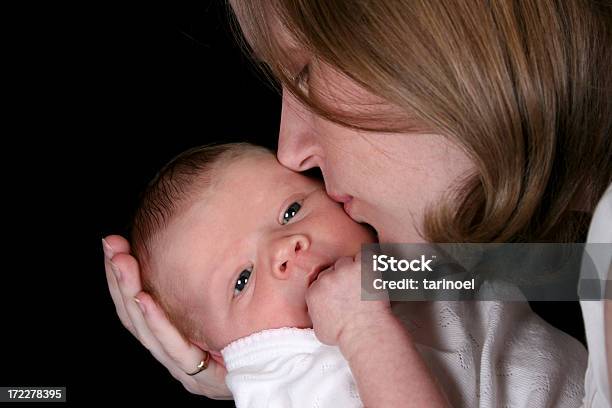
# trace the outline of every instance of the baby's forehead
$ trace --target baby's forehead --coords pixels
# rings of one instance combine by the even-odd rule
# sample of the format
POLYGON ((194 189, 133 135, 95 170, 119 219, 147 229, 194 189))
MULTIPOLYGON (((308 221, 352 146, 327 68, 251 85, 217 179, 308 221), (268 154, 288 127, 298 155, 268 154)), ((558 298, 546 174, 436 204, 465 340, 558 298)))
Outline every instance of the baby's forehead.
POLYGON ((273 154, 256 153, 244 155, 219 166, 207 183, 194 190, 189 203, 176 213, 174 219, 170 222, 162 239, 166 248, 177 247, 170 240, 178 241, 183 244, 192 236, 199 238, 216 237, 213 244, 221 244, 226 238, 230 239, 237 229, 240 235, 250 228, 256 228, 261 219, 268 219, 267 215, 275 216, 276 207, 280 207, 288 196, 297 191, 309 190, 316 181, 283 167, 273 154), (202 237, 203 231, 207 232, 207 237, 202 237))
POLYGON ((259 153, 241 157, 220 165, 210 174, 205 182, 195 185, 189 196, 177 210, 157 239, 159 248, 176 248, 175 241, 182 243, 193 235, 201 238, 203 230, 208 232, 207 236, 215 236, 217 241, 231 234, 233 224, 246 217, 251 218, 251 212, 260 204, 266 206, 275 200, 274 191, 282 184, 294 184, 291 175, 286 179, 287 174, 283 174, 286 169, 280 165, 272 154, 268 155, 259 153))
POLYGON ((255 151, 224 163, 220 163, 216 169, 211 191, 216 192, 227 190, 232 191, 237 188, 245 188, 253 186, 263 187, 272 185, 282 182, 295 182, 303 176, 288 169, 281 165, 273 154, 269 153, 255 151))
POLYGON ((266 170, 274 170, 281 171, 286 168, 279 163, 275 155, 270 152, 252 151, 231 159, 220 161, 217 169, 221 177, 228 175, 230 173, 259 173, 266 170))

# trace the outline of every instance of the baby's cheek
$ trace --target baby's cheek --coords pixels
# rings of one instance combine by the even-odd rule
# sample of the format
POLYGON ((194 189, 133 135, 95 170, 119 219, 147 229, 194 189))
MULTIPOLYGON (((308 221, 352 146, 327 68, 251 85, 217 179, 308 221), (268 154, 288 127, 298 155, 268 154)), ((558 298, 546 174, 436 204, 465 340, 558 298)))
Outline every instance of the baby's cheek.
POLYGON ((270 313, 265 320, 265 322, 261 322, 260 330, 273 328, 292 327, 304 328, 308 327, 312 327, 312 323, 308 313, 304 297, 303 304, 297 305, 293 301, 291 305, 287 305, 281 313, 278 308, 274 313, 270 313))
POLYGON ((202 345, 198 344, 201 348, 208 350, 220 350, 239 337, 239 334, 234 332, 234 330, 229 330, 225 327, 221 328, 220 326, 216 328, 208 326, 204 332, 204 336, 203 336, 205 343, 203 348, 202 345))
POLYGON ((356 243, 360 246, 363 243, 376 242, 376 236, 374 230, 367 226, 359 223, 350 218, 342 208, 339 215, 337 213, 337 220, 340 222, 336 222, 336 231, 344 231, 343 238, 351 242, 356 243))
POLYGON ((312 328, 312 322, 306 306, 306 302, 304 300, 304 306, 302 310, 297 314, 293 320, 293 324, 292 325, 293 327, 304 328, 312 328))
POLYGON ((295 327, 309 327, 312 325, 308 311, 306 301, 306 291, 307 289, 305 279, 304 281, 298 280, 298 284, 294 288, 293 293, 287 293, 290 297, 287 301, 287 309, 286 307, 287 316, 290 316, 290 326, 295 327))
MULTIPOLYGON (((307 311, 306 302, 306 292, 307 284, 305 276, 300 276, 307 273, 305 269, 300 267, 293 270, 294 276, 275 285, 268 286, 265 291, 260 292, 257 303, 251 305, 249 312, 256 311, 255 313, 249 313, 250 317, 249 320, 253 326, 252 328, 261 330, 265 329, 287 327, 304 327, 310 325, 310 318, 307 311)), ((261 290, 264 285, 260 285, 261 290)))

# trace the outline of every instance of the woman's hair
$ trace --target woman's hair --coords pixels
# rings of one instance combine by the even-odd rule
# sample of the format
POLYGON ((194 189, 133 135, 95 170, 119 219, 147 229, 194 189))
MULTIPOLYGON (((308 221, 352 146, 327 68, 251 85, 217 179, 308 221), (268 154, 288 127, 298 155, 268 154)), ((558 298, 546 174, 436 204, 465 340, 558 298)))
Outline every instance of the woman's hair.
POLYGON ((151 261, 159 248, 155 243, 172 220, 199 199, 204 199, 206 193, 219 180, 221 170, 238 159, 254 153, 273 154, 268 149, 246 143, 227 143, 229 144, 209 145, 192 148, 178 155, 163 167, 142 193, 139 204, 132 220, 130 231, 130 241, 132 253, 139 262, 143 289, 151 295, 164 311, 169 319, 187 339, 202 339, 202 316, 198 316, 197 310, 190 310, 184 299, 180 299, 180 294, 185 292, 185 288, 181 286, 183 279, 179 276, 175 275, 176 271, 155 269, 151 261))
POLYGON ((572 242, 581 239, 597 201, 612 180, 612 143, 610 137, 612 117, 612 6, 607 2, 579 0, 466 0, 444 1, 392 0, 329 1, 325 0, 230 0, 237 22, 255 57, 266 64, 262 67, 314 112, 334 122, 358 129, 407 132, 426 129, 445 136, 466 152, 476 166, 476 173, 448 195, 426 216, 424 236, 432 242, 531 242, 535 241, 572 242), (363 126, 369 122, 324 105, 295 82, 295 51, 284 49, 280 33, 295 42, 316 61, 325 63, 401 111, 404 119, 416 120, 417 127, 404 126, 405 121, 396 121, 397 126, 363 126))

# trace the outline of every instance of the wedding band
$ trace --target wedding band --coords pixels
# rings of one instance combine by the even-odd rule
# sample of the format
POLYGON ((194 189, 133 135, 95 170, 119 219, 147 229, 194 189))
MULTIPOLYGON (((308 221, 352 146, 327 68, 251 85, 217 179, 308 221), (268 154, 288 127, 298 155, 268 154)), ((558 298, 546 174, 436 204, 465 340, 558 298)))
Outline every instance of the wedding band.
POLYGON ((204 357, 197 366, 196 370, 194 372, 188 373, 186 373, 190 376, 193 376, 199 373, 207 368, 209 363, 210 355, 211 354, 206 351, 205 350, 205 355, 204 357))

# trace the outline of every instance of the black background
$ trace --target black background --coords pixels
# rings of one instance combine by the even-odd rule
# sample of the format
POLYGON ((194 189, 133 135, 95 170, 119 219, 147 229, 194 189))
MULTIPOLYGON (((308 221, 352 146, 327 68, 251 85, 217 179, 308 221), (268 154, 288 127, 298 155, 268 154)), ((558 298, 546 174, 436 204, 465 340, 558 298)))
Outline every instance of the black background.
POLYGON ((233 406, 231 401, 220 402, 189 394, 120 323, 109 295, 103 267, 102 237, 112 233, 125 234, 140 191, 164 163, 186 148, 211 142, 252 141, 275 148, 280 116, 280 97, 255 69, 233 40, 224 1, 200 1, 194 4, 133 6, 105 4, 35 5, 14 15, 24 17, 11 29, 11 57, 5 59, 12 71, 6 82, 11 87, 9 112, 5 111, 3 154, 4 235, 0 314, 0 386, 66 386, 68 401, 79 406, 95 401, 108 404, 123 402, 141 405, 164 402, 180 405, 233 406))
MULTIPOLYGON (((129 332, 121 325, 108 292, 102 263, 101 237, 113 233, 126 234, 130 216, 146 183, 164 163, 185 148, 210 142, 251 141, 275 148, 280 116, 280 97, 256 71, 233 40, 223 0, 176 5, 76 4, 28 5, 29 9, 3 15, 9 30, 5 59, 5 100, 2 146, 3 214, 2 274, 0 304, 0 386, 66 386, 68 401, 79 406, 94 401, 106 404, 126 403, 142 405, 167 402, 178 405, 233 406, 232 402, 219 402, 188 394, 129 332)), ((582 339, 581 317, 576 305, 532 305, 550 321, 582 339)))

